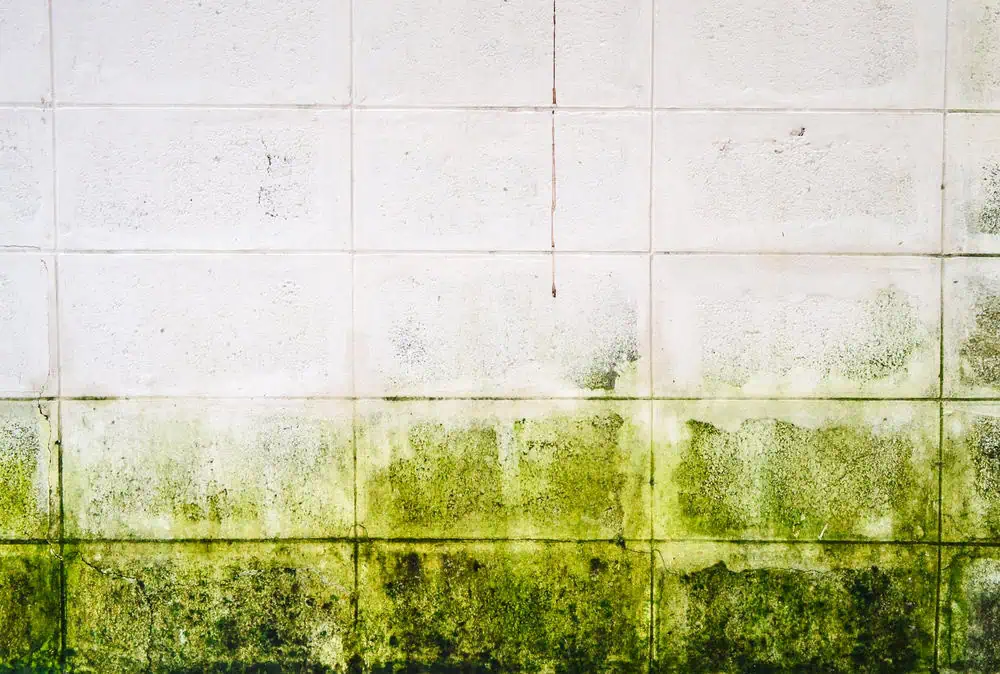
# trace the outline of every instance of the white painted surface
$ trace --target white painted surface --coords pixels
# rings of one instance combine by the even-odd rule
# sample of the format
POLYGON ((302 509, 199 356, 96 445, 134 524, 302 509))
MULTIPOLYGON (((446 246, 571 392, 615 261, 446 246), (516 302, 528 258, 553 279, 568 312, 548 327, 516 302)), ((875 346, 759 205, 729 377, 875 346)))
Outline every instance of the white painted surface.
POLYGON ((60 266, 60 307, 64 314, 60 326, 63 391, 70 395, 231 395, 252 396, 311 395, 347 395, 350 391, 349 335, 351 330, 349 257, 342 255, 121 255, 83 254, 64 256, 60 266))
POLYGON ((50 36, 47 4, 39 0, 6 0, 0 6, 0 100, 6 102, 43 104, 50 98, 49 55, 50 36))
POLYGON ((551 116, 540 112, 449 111, 361 112, 355 114, 355 189, 356 245, 362 249, 394 250, 542 250, 549 246, 549 217, 551 205, 551 116))
POLYGON ((805 3, 800 0, 714 0, 696 3, 689 0, 658 0, 656 8, 656 104, 674 107, 758 107, 905 108, 939 107, 942 103, 944 62, 946 0, 845 0, 805 3))
POLYGON ((52 114, 46 110, 16 108, 12 109, 0 109, 0 248, 50 248, 53 242, 53 167, 51 134, 52 114))
POLYGON ((349 161, 350 133, 348 111, 141 109, 72 109, 60 114, 58 133, 60 244, 67 249, 273 249, 347 249, 350 244, 350 165, 349 161))
POLYGON ((355 355, 358 395, 482 395, 509 396, 605 394, 604 390, 585 386, 600 371, 615 370, 615 394, 641 394, 648 391, 647 269, 645 256, 564 256, 557 263, 557 298, 551 296, 551 268, 548 256, 478 255, 447 256, 369 255, 356 258, 356 328, 355 355))
POLYGON ((658 250, 726 252, 799 252, 930 253, 940 249, 941 114, 912 115, 835 113, 709 113, 659 113, 657 117, 654 199, 654 239, 658 250))
POLYGON ((55 87, 58 101, 79 103, 238 104, 322 104, 346 103, 350 98, 349 0, 175 0, 168 2, 123 0, 53 1, 55 87))
POLYGON ((54 261, 52 256, 29 253, 0 253, 0 395, 26 396, 35 395, 51 395, 57 393, 53 344, 54 330, 54 261))

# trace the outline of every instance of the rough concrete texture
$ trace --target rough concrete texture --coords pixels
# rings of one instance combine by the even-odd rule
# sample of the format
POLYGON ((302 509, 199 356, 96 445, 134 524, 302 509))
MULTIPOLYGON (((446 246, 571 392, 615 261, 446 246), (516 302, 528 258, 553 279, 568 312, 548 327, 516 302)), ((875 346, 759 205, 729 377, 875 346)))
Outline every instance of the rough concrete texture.
POLYGON ((0 4, 0 673, 377 674, 808 674, 996 674, 1000 661, 1000 281, 1000 0, 3 0, 0 4))

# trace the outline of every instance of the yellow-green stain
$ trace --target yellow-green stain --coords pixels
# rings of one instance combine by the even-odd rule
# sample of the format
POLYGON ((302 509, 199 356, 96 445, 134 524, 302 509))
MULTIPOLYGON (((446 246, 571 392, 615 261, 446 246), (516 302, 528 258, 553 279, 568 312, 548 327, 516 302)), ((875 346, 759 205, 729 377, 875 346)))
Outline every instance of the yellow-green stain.
POLYGON ((648 662, 650 552, 605 544, 506 544, 426 545, 372 544, 361 547, 359 636, 365 672, 645 672, 648 662))
POLYGON ((369 535, 405 537, 494 537, 609 538, 648 535, 649 439, 643 420, 645 405, 581 404, 572 409, 553 410, 533 405, 506 404, 496 416, 453 416, 421 403, 394 403, 359 420, 359 520, 369 535))
POLYGON ((934 405, 876 404, 856 405, 822 402, 777 403, 705 403, 659 409, 667 419, 659 428, 654 498, 658 534, 671 538, 830 540, 845 539, 899 540, 927 540, 937 529, 937 411, 934 405))

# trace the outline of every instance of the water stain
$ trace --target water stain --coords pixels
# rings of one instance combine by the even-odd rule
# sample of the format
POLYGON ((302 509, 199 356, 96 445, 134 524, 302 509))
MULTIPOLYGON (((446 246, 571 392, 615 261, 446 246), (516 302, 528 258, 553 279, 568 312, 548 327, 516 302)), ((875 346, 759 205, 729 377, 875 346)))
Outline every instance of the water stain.
POLYGON ((648 665, 649 554, 608 544, 507 544, 491 545, 406 545, 374 544, 361 547, 359 636, 365 671, 377 673, 400 672, 551 672, 556 673, 611 672, 645 672, 648 665))
POLYGON ((344 671, 350 658, 354 596, 353 565, 349 544, 233 544, 217 543, 167 546, 160 544, 95 544, 71 547, 67 556, 67 660, 73 672, 293 672, 328 673, 344 671))
POLYGON ((897 540, 921 540, 936 530, 937 481, 933 471, 931 454, 937 452, 928 437, 926 446, 907 429, 875 431, 870 422, 860 419, 855 423, 837 423, 808 427, 776 418, 748 418, 731 431, 702 420, 690 419, 683 424, 683 437, 672 455, 661 456, 656 489, 658 519, 671 535, 716 538, 877 538, 897 540))
POLYGON ((857 550, 841 547, 804 552, 786 547, 760 555, 770 559, 753 559, 757 553, 730 547, 731 554, 705 555, 691 568, 666 568, 658 570, 657 587, 658 598, 657 657, 655 671, 697 674, 778 673, 854 673, 928 672, 933 666, 934 612, 936 577, 934 552, 857 550))

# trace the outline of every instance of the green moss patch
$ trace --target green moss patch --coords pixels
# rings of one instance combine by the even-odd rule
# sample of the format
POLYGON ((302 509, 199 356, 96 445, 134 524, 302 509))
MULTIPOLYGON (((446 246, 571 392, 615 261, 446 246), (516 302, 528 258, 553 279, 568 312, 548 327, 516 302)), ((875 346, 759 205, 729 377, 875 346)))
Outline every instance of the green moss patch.
POLYGON ((936 576, 936 552, 929 548, 905 548, 901 546, 777 546, 676 544, 662 549, 657 575, 656 671, 701 674, 841 672, 850 673, 930 672, 933 664, 936 576))
POLYGON ((58 672, 60 640, 60 584, 58 550, 45 545, 16 545, 0 544, 0 672, 58 672))
POLYGON ((362 546, 360 561, 360 602, 359 633, 362 661, 366 672, 645 672, 648 665, 649 553, 607 544, 507 544, 428 545, 372 544, 362 546))
POLYGON ((75 672, 342 672, 347 665, 352 647, 354 572, 350 545, 320 544, 89 544, 67 549, 67 660, 75 672))

